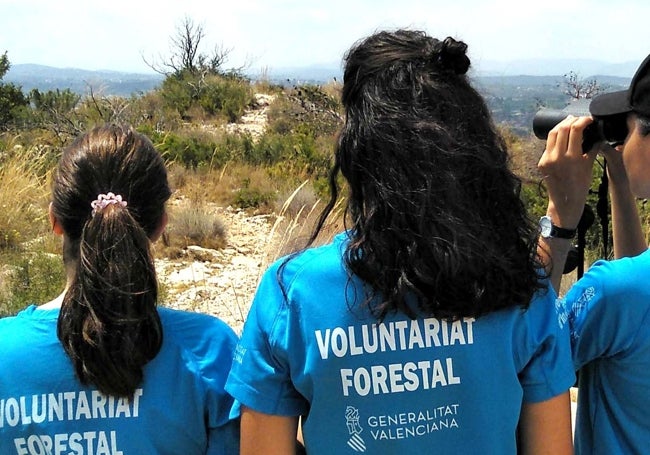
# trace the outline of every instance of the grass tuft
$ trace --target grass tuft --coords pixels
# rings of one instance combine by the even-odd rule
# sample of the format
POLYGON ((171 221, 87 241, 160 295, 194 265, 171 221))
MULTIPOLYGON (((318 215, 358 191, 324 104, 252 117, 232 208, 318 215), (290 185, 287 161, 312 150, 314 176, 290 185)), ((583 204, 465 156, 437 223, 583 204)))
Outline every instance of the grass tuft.
POLYGON ((190 202, 179 206, 171 208, 169 215, 169 223, 167 231, 167 246, 185 248, 192 245, 213 249, 218 249, 223 248, 226 244, 226 229, 220 217, 205 203, 190 202))

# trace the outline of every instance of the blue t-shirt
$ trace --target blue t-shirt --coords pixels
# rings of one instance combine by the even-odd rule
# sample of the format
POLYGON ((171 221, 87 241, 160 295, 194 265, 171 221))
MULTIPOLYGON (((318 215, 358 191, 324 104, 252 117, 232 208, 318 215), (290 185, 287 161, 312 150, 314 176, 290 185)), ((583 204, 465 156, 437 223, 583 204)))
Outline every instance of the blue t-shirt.
POLYGON ((159 354, 145 366, 143 382, 130 400, 103 395, 93 387, 82 386, 75 376, 72 365, 55 334, 59 310, 40 310, 32 305, 14 317, 0 319, 0 455, 32 455, 39 454, 64 455, 222 454, 238 454, 238 420, 229 416, 234 406, 232 397, 224 391, 224 384, 230 367, 237 338, 232 329, 216 318, 206 315, 159 308, 163 329, 163 343, 159 354))
POLYGON ((240 340, 226 388, 243 405, 266 414, 293 416, 303 415, 303 433, 308 454, 391 453, 406 449, 411 453, 470 453, 497 454, 516 453, 515 435, 522 403, 544 401, 567 391, 575 379, 570 353, 568 328, 560 323, 554 302, 556 294, 550 289, 537 295, 527 311, 517 308, 495 312, 478 319, 466 318, 453 322, 424 317, 412 320, 401 314, 390 316, 380 323, 357 303, 363 298, 363 283, 347 274, 342 258, 347 236, 341 233, 332 244, 305 251, 288 262, 281 276, 288 300, 284 297, 277 279, 279 262, 270 267, 262 278, 240 340))
POLYGON ((650 250, 636 257, 609 261, 597 261, 559 302, 564 306, 570 327, 575 368, 580 369, 578 403, 575 437, 576 454, 647 454, 650 450, 650 284, 650 250))

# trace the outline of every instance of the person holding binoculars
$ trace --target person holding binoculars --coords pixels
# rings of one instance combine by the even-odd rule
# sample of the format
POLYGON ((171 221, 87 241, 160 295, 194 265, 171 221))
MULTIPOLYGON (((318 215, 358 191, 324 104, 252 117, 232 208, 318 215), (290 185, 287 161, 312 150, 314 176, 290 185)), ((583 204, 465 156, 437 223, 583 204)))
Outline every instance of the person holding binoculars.
POLYGON ((591 183, 593 163, 598 152, 607 158, 615 259, 598 261, 556 302, 570 327, 574 367, 580 370, 578 408, 575 435, 576 454, 647 454, 647 444, 650 439, 650 421, 646 415, 650 405, 650 290, 647 282, 650 271, 650 256, 638 213, 635 198, 650 198, 650 54, 640 66, 627 90, 604 94, 594 98, 589 107, 592 116, 568 116, 550 131, 544 153, 539 162, 549 197, 547 215, 552 223, 551 233, 542 231, 539 250, 552 274, 553 286, 559 290, 563 266, 571 245, 570 238, 580 219, 591 183), (587 153, 582 153, 583 132, 596 122, 606 125, 626 125, 621 142, 612 137, 600 142, 587 153))

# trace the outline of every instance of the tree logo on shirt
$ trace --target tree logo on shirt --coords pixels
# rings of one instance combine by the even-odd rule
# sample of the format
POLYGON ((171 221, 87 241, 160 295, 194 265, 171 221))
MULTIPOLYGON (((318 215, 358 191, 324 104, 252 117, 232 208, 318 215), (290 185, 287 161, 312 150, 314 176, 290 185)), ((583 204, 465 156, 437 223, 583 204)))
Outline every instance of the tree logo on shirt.
POLYGON ((366 448, 364 440, 360 435, 363 430, 360 424, 359 410, 351 406, 347 406, 345 413, 346 424, 350 437, 347 443, 351 448, 357 452, 365 452, 366 448))
POLYGON ((586 309, 590 302, 596 295, 595 287, 591 286, 586 288, 585 288, 579 298, 570 303, 564 298, 560 298, 556 299, 555 307, 558 313, 558 319, 560 328, 563 328, 565 324, 569 325, 570 332, 572 340, 575 341, 580 337, 580 327, 578 327, 579 320, 583 319, 582 314, 586 309))

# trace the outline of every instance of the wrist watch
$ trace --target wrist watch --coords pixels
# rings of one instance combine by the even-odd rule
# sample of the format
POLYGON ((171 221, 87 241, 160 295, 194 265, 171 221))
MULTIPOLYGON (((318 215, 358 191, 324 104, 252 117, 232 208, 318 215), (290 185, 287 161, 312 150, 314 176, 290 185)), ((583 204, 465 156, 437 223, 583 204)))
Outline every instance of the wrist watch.
POLYGON ((542 216, 539 221, 540 233, 543 238, 553 238, 572 239, 575 235, 578 229, 568 229, 559 227, 553 224, 551 218, 548 216, 542 216))

